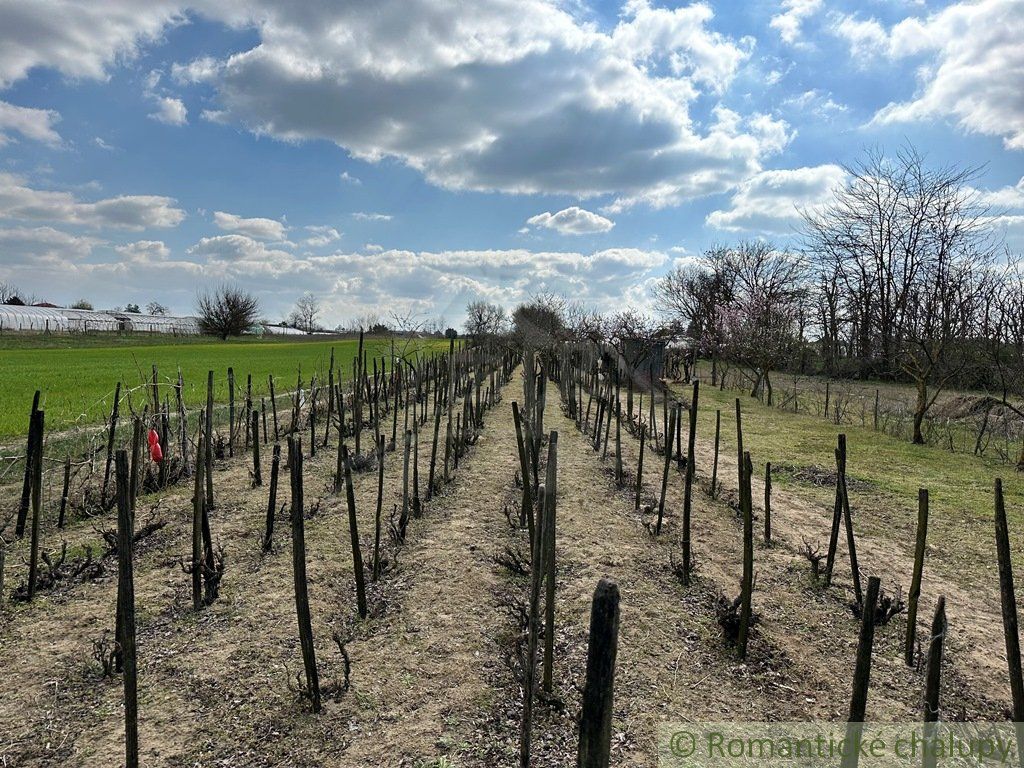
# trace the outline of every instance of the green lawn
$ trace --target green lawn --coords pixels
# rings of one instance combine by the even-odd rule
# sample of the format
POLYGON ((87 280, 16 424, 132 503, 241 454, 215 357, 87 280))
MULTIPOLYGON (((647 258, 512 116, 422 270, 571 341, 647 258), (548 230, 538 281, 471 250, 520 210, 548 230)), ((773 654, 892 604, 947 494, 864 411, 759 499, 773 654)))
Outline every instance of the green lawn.
MULTIPOLYGON (((227 402, 227 367, 234 367, 239 401, 243 395, 247 374, 252 374, 255 393, 266 393, 268 375, 273 374, 282 389, 292 387, 300 370, 306 382, 311 374, 325 370, 333 347, 337 364, 347 377, 358 346, 358 340, 342 339, 323 340, 237 339, 224 342, 206 337, 177 338, 162 336, 121 337, 25 336, 0 336, 0 439, 26 434, 33 392, 40 390, 48 431, 103 421, 109 412, 116 383, 120 380, 125 388, 136 388, 151 377, 152 366, 156 364, 161 382, 176 381, 179 366, 184 377, 186 404, 197 405, 205 402, 207 371, 214 370, 217 402, 227 402)), ((368 354, 381 356, 390 350, 390 338, 367 339, 368 354)), ((410 343, 438 350, 447 349, 446 339, 410 343)), ((137 403, 147 396, 143 390, 132 395, 137 403)), ((398 339, 395 344, 404 345, 408 340, 398 339)))
MULTIPOLYGON (((859 528, 864 532, 884 535, 913 547, 918 488, 928 488, 930 496, 929 542, 933 555, 960 573, 990 565, 994 548, 993 487, 995 478, 1002 477, 1013 536, 1019 540, 1019 525, 1024 517, 1024 477, 1009 465, 969 455, 956 454, 939 447, 914 445, 866 427, 848 425, 838 426, 819 417, 767 407, 741 394, 745 449, 750 451, 757 475, 762 475, 766 460, 778 465, 835 469, 834 451, 838 433, 846 433, 848 446, 848 475, 867 484, 850 493, 859 528)), ((722 410, 722 451, 735 455, 735 391, 720 391, 703 380, 700 395, 698 433, 702 439, 713 440, 716 408, 722 410)), ((774 473, 776 484, 789 485, 821 501, 823 509, 831 506, 835 486, 818 488, 793 481, 782 473, 774 473)), ((686 398, 688 388, 676 387, 676 391, 686 398)), ((1022 551, 1015 545, 1013 554, 1019 559, 1022 551)))

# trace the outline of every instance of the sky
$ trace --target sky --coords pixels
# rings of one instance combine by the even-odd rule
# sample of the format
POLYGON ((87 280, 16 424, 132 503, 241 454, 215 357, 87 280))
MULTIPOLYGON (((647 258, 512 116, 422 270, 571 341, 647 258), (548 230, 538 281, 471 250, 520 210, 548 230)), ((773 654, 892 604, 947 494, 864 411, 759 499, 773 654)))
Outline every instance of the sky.
POLYGON ((933 164, 978 167, 976 187, 1009 251, 1024 250, 1024 0, 941 2, 918 0, 762 0, 751 2, 460 0, 195 0, 0 0, 0 278, 40 300, 65 305, 83 297, 99 308, 158 300, 180 315, 194 311, 196 293, 230 282, 257 294, 266 319, 281 320, 307 290, 321 299, 323 325, 333 327, 371 314, 460 323, 468 300, 483 299, 510 306, 544 290, 584 301, 599 311, 650 307, 650 288, 662 274, 711 246, 757 237, 795 248, 802 211, 823 205, 864 152, 913 145, 933 164))

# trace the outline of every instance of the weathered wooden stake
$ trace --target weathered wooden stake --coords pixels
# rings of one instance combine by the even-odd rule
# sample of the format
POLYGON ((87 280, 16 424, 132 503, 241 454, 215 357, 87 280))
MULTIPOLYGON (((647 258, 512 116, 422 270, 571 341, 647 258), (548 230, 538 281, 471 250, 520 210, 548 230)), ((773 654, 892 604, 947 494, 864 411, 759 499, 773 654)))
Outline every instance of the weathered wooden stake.
POLYGON ((673 407, 668 418, 668 431, 665 433, 666 437, 664 444, 664 462, 663 473, 657 520, 655 531, 656 535, 661 533, 662 528, 669 473, 672 455, 672 437, 675 427, 675 417, 676 411, 673 407))
POLYGON ((129 463, 126 451, 118 449, 116 458, 118 525, 118 579, 117 596, 119 628, 116 639, 119 649, 123 675, 125 722, 125 752, 127 768, 137 768, 139 764, 137 685, 136 631, 133 567, 134 535, 133 526, 133 516, 129 499, 129 463))
POLYGON ((691 521, 692 489, 695 473, 696 436, 699 393, 699 381, 694 379, 689 414, 689 430, 687 446, 687 459, 685 479, 682 531, 682 582, 685 587, 690 584, 691 560, 691 521))
POLYGON ((270 483, 263 547, 263 552, 269 552, 273 544, 273 532, 276 513, 278 484, 280 463, 281 447, 279 443, 275 443, 273 447, 270 483))
POLYGON ((765 467, 764 492, 764 540, 766 544, 771 544, 771 501, 772 487, 771 462, 766 462, 765 467))
MULTIPOLYGON (((934 613, 929 644, 923 719, 924 723, 923 735, 927 742, 935 738, 940 710, 940 693, 941 671, 944 641, 947 629, 944 596, 939 596, 934 613)), ((937 764, 937 755, 935 750, 926 750, 922 762, 923 768, 935 768, 937 764)))
POLYGON ((119 381, 116 385, 108 432, 106 456, 103 484, 101 494, 101 507, 105 508, 110 475, 113 458, 116 428, 118 419, 121 382, 119 381))
POLYGON ((927 489, 921 488, 918 495, 918 517, 914 566, 910 590, 908 594, 907 617, 907 632, 905 644, 905 661, 908 666, 914 666, 914 658, 915 654, 917 614, 920 595, 925 553, 929 508, 929 493, 927 489))
POLYGON ((558 431, 552 431, 549 436, 548 462, 546 468, 546 486, 547 492, 544 525, 544 540, 543 545, 547 551, 544 558, 546 582, 545 607, 545 623, 543 673, 543 690, 549 694, 553 688, 553 666, 555 623, 556 553, 555 549, 556 541, 557 478, 557 455, 558 431))
POLYGON ((635 510, 640 510, 640 504, 643 481, 643 463, 645 447, 646 430, 646 426, 641 424, 640 429, 640 442, 638 463, 635 487, 635 510))
POLYGON ((614 682, 619 624, 619 591, 616 582, 601 578, 595 590, 592 603, 585 684, 582 697, 582 708, 580 720, 577 768, 609 768, 612 727, 614 682))
POLYGON ((314 713, 319 713, 321 706, 319 681, 309 607, 304 530, 303 491, 303 461, 301 439, 291 434, 288 439, 288 462, 290 470, 291 490, 291 517, 294 587, 298 626, 308 693, 314 713))
MULTIPOLYGON (((260 458, 259 439, 252 439, 253 466, 254 484, 255 488, 262 486, 262 475, 260 458)), ((258 435, 259 424, 258 423, 258 415, 254 412, 252 415, 251 426, 251 430, 254 435, 258 435)))
POLYGON ((719 456, 721 421, 721 410, 717 408, 716 416, 713 469, 711 483, 711 494, 712 498, 717 498, 718 490, 717 480, 719 456))
POLYGON ((37 580, 40 536, 42 493, 42 473, 44 418, 44 410, 35 410, 32 415, 32 428, 35 435, 33 442, 33 456, 31 462, 31 507, 32 513, 30 554, 28 584, 28 600, 31 601, 34 597, 37 580))
POLYGON ((65 525, 65 519, 67 506, 69 498, 69 491, 71 472, 71 458, 69 454, 65 459, 61 498, 58 517, 58 528, 63 529, 65 525))
POLYGON ((202 567, 204 554, 203 549, 203 528, 205 497, 204 492, 204 478, 205 462, 202 458, 205 454, 205 444, 206 438, 204 433, 205 423, 204 415, 201 413, 199 421, 200 425, 197 443, 197 460, 194 481, 192 537, 192 558, 191 573, 193 604, 194 610, 198 612, 202 609, 202 567))
POLYGON ((1024 679, 1022 675, 1017 607, 1015 598, 1008 528, 1001 479, 996 478, 994 487, 995 503, 995 524, 1004 635, 1012 700, 1012 721, 1016 723, 1024 723, 1024 679))
POLYGON ((847 748, 843 750, 841 768, 856 768, 858 762, 869 684, 877 602, 880 588, 880 578, 872 576, 868 581, 868 588, 866 598, 862 604, 862 617, 853 682, 853 687, 846 736, 847 748))
POLYGON ((751 486, 752 466, 749 452, 744 452, 741 474, 743 482, 740 491, 740 500, 743 519, 743 569, 741 585, 740 624, 737 645, 739 659, 745 659, 746 655, 752 614, 753 564, 753 522, 751 486))
POLYGON ((342 446, 345 477, 346 497, 349 516, 349 526, 357 600, 357 607, 360 618, 365 619, 367 615, 367 604, 365 591, 364 574, 357 520, 354 490, 352 478, 350 458, 346 447, 342 446))

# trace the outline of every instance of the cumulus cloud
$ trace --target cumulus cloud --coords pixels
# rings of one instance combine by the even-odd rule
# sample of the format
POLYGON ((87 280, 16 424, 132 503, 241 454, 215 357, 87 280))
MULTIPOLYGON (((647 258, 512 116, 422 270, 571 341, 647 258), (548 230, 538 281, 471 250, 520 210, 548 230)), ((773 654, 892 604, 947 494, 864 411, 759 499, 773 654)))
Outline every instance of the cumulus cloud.
MULTIPOLYGON (((135 57, 139 49, 194 13, 234 26, 254 29, 258 45, 223 58, 205 57, 171 66, 171 77, 179 83, 209 83, 215 91, 215 104, 202 116, 288 141, 327 139, 369 163, 392 157, 421 173, 429 182, 448 189, 615 196, 618 209, 637 204, 672 205, 689 198, 724 191, 761 168, 763 159, 781 151, 791 136, 785 123, 768 115, 747 114, 703 124, 689 113, 696 100, 725 92, 754 48, 754 40, 717 32, 710 4, 698 3, 675 9, 657 8, 645 0, 630 0, 613 28, 604 31, 548 0, 487 0, 465 5, 456 16, 435 0, 299 4, 275 0, 151 0, 117 0, 89 5, 62 0, 0 5, 0 88, 25 76, 32 67, 50 66, 71 77, 104 78, 111 63, 135 57)), ((178 125, 188 118, 182 100, 156 91, 160 107, 153 116, 178 125)))
POLYGON ((32 2, 11 2, 0 4, 0 89, 24 77, 35 67, 52 67, 67 77, 101 79, 106 76, 106 68, 116 60, 131 59, 137 55, 141 43, 157 39, 168 26, 186 20, 179 3, 162 0, 105 0, 101 2, 78 2, 74 0, 32 0, 32 2))
POLYGON ((769 23, 770 27, 778 32, 781 39, 788 44, 795 44, 800 41, 803 21, 818 12, 822 5, 822 0, 783 0, 780 6, 780 12, 773 16, 769 23))
POLYGON ((305 246, 314 248, 323 247, 339 240, 342 235, 338 230, 329 226, 315 225, 305 227, 306 231, 310 232, 310 236, 302 240, 301 244, 305 246))
POLYGON ((287 251, 269 248, 265 243, 248 236, 239 234, 230 234, 203 238, 187 250, 189 255, 208 258, 217 261, 229 262, 246 270, 269 273, 285 273, 295 261, 292 254, 287 251))
POLYGON ((5 265, 12 269, 17 267, 49 265, 79 261, 91 255, 94 248, 103 241, 92 237, 76 235, 50 227, 15 227, 13 228, 0 228, 0 248, 3 252, 5 265))
POLYGON ((14 105, 4 101, 0 101, 0 147, 11 141, 10 132, 14 132, 27 139, 55 146, 61 144, 61 137, 53 127, 60 119, 59 113, 52 110, 31 108, 14 105))
POLYGON ((712 211, 706 218, 706 224, 717 229, 732 231, 746 231, 770 234, 789 233, 800 220, 800 211, 813 208, 828 201, 832 191, 844 181, 846 174, 841 167, 833 164, 793 169, 765 171, 742 183, 732 196, 728 208, 712 211))
POLYGON ((153 227, 175 227, 185 218, 185 212, 176 207, 174 198, 149 195, 126 195, 89 202, 82 202, 69 192, 40 190, 29 187, 24 179, 12 174, 0 172, 0 218, 59 222, 96 227, 109 227, 138 230, 153 227))
POLYGON ((340 180, 346 183, 357 186, 362 184, 361 179, 352 175, 349 172, 345 171, 339 175, 340 180))
POLYGON ((172 70, 210 84, 216 90, 216 119, 287 141, 328 139, 366 162, 392 157, 423 174, 431 183, 448 189, 619 196, 619 207, 640 203, 661 205, 724 190, 761 168, 761 160, 781 150, 790 137, 785 123, 766 115, 746 114, 700 126, 690 115, 690 106, 703 95, 724 92, 752 51, 753 40, 732 38, 713 29, 713 11, 704 3, 667 11, 641 1, 628 3, 617 25, 608 32, 579 21, 557 4, 536 0, 486 0, 461 7, 458 20, 431 0, 388 0, 370 5, 352 2, 300 7, 266 0, 254 4, 248 20, 260 33, 260 45, 211 63, 208 59, 172 70))
POLYGON ((602 233, 610 231, 614 226, 614 222, 600 215, 576 206, 572 206, 555 213, 545 212, 529 218, 526 224, 535 227, 541 227, 557 231, 562 234, 575 235, 602 233))
POLYGON ((266 218, 244 218, 240 216, 216 210, 214 214, 214 224, 223 231, 235 232, 252 238, 273 241, 282 241, 286 239, 286 226, 278 220, 266 218))
POLYGON ((149 114, 150 118, 169 125, 181 126, 187 124, 187 110, 181 99, 163 96, 157 98, 157 108, 155 112, 149 114))
POLYGON ((138 264, 167 260, 170 255, 170 250, 163 241, 141 240, 116 246, 114 250, 122 255, 129 261, 138 264))
POLYGON ((876 113, 873 121, 881 124, 917 121, 939 117, 952 119, 965 131, 1002 137, 1006 148, 1024 150, 1024 102, 1019 85, 1024 79, 1024 46, 1020 43, 1024 28, 1024 0, 981 0, 953 4, 924 18, 909 17, 888 29, 876 20, 846 15, 837 20, 834 32, 847 40, 854 56, 867 60, 880 56, 896 59, 922 55, 928 63, 918 68, 918 92, 910 100, 890 103, 876 113))

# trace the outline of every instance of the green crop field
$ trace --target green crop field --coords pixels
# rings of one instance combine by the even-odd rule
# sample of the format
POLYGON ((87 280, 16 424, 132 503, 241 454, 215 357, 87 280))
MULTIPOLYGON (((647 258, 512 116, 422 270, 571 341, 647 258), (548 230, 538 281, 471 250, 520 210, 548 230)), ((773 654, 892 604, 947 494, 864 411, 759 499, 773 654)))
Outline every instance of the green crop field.
MULTIPOLYGON (((184 393, 187 405, 198 405, 205 401, 207 371, 214 370, 217 402, 227 401, 227 367, 233 367, 241 398, 247 375, 252 374, 254 393, 266 393, 268 375, 273 374, 283 389, 292 387, 300 370, 306 382, 310 375, 325 370, 333 347, 337 365, 348 376, 359 342, 353 338, 321 340, 239 339, 224 342, 206 337, 180 338, 162 336, 122 337, 82 337, 0 336, 0 439, 26 434, 33 393, 39 389, 48 431, 101 422, 109 412, 116 383, 120 380, 125 388, 136 388, 151 377, 152 365, 157 365, 160 382, 176 381, 179 366, 185 382, 184 393)), ((396 346, 435 350, 447 349, 447 340, 411 341, 398 338, 396 346)), ((390 338, 369 338, 366 343, 368 354, 380 356, 390 352, 390 338)), ((141 399, 147 396, 141 391, 135 396, 141 399)))

